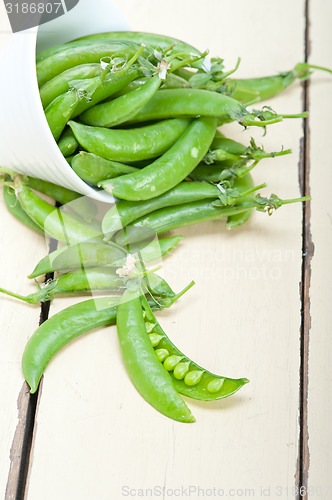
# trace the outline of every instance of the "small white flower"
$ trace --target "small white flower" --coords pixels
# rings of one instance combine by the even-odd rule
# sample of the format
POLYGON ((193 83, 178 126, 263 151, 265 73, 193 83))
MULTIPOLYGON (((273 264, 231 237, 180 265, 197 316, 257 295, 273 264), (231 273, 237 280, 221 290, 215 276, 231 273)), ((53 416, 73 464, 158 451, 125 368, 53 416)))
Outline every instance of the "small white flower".
POLYGON ((165 80, 167 75, 167 71, 169 68, 169 64, 163 59, 162 59, 158 66, 158 70, 159 76, 160 79, 165 80))
POLYGON ((117 274, 122 278, 128 276, 130 276, 131 272, 135 269, 136 259, 132 254, 128 254, 127 256, 126 263, 123 267, 116 270, 116 274, 117 274))

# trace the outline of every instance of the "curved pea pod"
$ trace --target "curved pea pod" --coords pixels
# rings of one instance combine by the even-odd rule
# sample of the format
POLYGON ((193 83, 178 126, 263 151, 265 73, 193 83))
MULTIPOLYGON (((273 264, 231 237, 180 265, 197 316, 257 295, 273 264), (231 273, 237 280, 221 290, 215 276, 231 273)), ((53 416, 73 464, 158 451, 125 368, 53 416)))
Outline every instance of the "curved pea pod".
POLYGON ((309 78, 312 73, 312 69, 316 69, 332 73, 330 69, 306 63, 298 63, 292 70, 279 73, 280 74, 265 77, 231 80, 231 82, 235 84, 235 89, 231 96, 246 104, 250 104, 273 97, 281 92, 293 83, 296 79, 305 80, 309 78))
POLYGON ((22 367, 24 376, 30 387, 30 393, 35 393, 42 375, 50 360, 66 345, 75 338, 90 330, 106 325, 115 323, 117 308, 120 299, 116 297, 108 297, 102 298, 91 299, 69 307, 56 314, 41 324, 28 341, 25 348, 22 359, 22 367))
POLYGON ((68 121, 71 117, 81 97, 76 89, 71 89, 64 94, 62 94, 56 98, 49 104, 45 110, 45 115, 47 120, 53 136, 56 141, 58 141, 68 121))
POLYGON ((150 240, 149 238, 139 244, 129 245, 125 247, 130 253, 134 254, 138 254, 141 259, 146 262, 151 262, 160 259, 168 254, 182 241, 183 237, 179 235, 180 236, 176 236, 165 238, 155 238, 155 234, 152 234, 152 238, 150 240))
POLYGON ((163 80, 157 75, 149 79, 141 86, 129 93, 104 103, 96 105, 79 116, 83 123, 94 126, 107 127, 113 127, 131 119, 135 114, 139 112, 152 97, 159 88, 163 80))
POLYGON ((68 121, 104 98, 108 97, 128 83, 138 72, 132 70, 118 74, 110 72, 93 78, 74 80, 70 82, 70 88, 66 93, 62 94, 56 98, 49 104, 45 110, 45 114, 52 133, 57 142, 68 121))
POLYGON ((55 47, 52 54, 38 62, 36 66, 38 83, 41 86, 51 79, 70 68, 83 64, 94 63, 98 63, 104 57, 110 57, 121 53, 122 57, 129 58, 133 56, 139 47, 137 43, 112 41, 108 42, 98 41, 80 41, 71 46, 69 44, 55 47))
POLYGON ((15 189, 15 193, 23 209, 35 223, 43 229, 45 233, 56 240, 72 244, 88 240, 101 241, 101 232, 93 225, 89 225, 82 220, 78 215, 69 213, 53 206, 41 198, 25 185, 20 175, 16 175, 14 181, 15 189))
POLYGON ((24 176, 23 181, 30 187, 50 197, 58 202, 62 205, 67 205, 72 210, 81 215, 81 217, 88 221, 92 221, 97 214, 97 208, 94 202, 90 199, 74 191, 44 180, 28 176, 24 176))
POLYGON ((187 130, 174 145, 159 158, 150 165, 137 172, 113 179, 100 184, 105 189, 118 198, 131 201, 138 200, 147 200, 158 196, 171 189, 185 179, 206 154, 213 139, 217 124, 216 119, 206 118, 199 118, 192 123, 187 130))
POLYGON ((92 89, 89 94, 89 99, 83 99, 79 102, 72 115, 73 119, 100 102, 111 97, 134 80, 141 74, 139 69, 134 66, 128 68, 125 70, 120 70, 116 72, 110 72, 104 77, 103 75, 93 78, 90 82, 92 89))
POLYGON ((60 137, 58 142, 58 146, 62 154, 67 158, 73 155, 77 149, 79 145, 74 136, 74 135, 69 127, 67 127, 64 131, 60 137))
POLYGON ((89 152, 97 155, 109 160, 113 160, 123 162, 129 161, 130 162, 154 158, 161 155, 171 147, 181 136, 185 132, 191 121, 188 119, 183 118, 181 119, 171 119, 142 127, 130 129, 110 129, 99 127, 92 127, 72 121, 68 123, 80 145, 89 152))
POLYGON ((7 290, 0 288, 1 292, 19 299, 31 304, 36 304, 40 302, 51 301, 56 295, 83 294, 87 292, 103 290, 114 291, 119 291, 125 287, 123 280, 116 274, 114 269, 110 268, 100 268, 96 267, 68 272, 48 282, 36 292, 26 296, 19 295, 7 290))
POLYGON ((135 167, 118 162, 107 160, 94 154, 82 151, 80 153, 74 156, 71 162, 71 167, 80 178, 89 184, 96 185, 101 181, 129 173, 139 170, 135 167))
POLYGON ((74 67, 67 70, 61 73, 45 83, 39 90, 42 103, 43 107, 45 108, 56 98, 60 95, 68 91, 70 87, 70 81, 79 79, 92 78, 101 74, 102 73, 102 69, 100 64, 95 63, 93 64, 85 64, 74 67))
POLYGON ((157 274, 155 273, 148 273, 144 279, 147 287, 150 293, 155 296, 159 297, 166 298, 166 297, 171 298, 175 297, 175 293, 166 281, 157 274))
POLYGON ((115 237, 115 242, 119 245, 124 245, 145 239, 147 234, 153 233, 158 235, 171 230, 190 225, 223 218, 245 211, 249 208, 256 207, 256 203, 239 205, 232 207, 220 207, 216 206, 209 200, 203 200, 174 206, 155 211, 127 226, 125 231, 119 231, 115 237))
POLYGON ((80 40, 98 41, 100 40, 111 41, 123 40, 129 42, 144 43, 142 44, 148 45, 154 48, 167 48, 174 45, 173 52, 175 53, 179 52, 183 53, 201 55, 200 51, 191 45, 183 41, 176 38, 154 33, 143 32, 139 31, 113 31, 109 32, 99 33, 81 37, 76 40, 80 40))
MULTIPOLYGON (((22 359, 22 367, 24 376, 31 389, 31 394, 36 392, 42 375, 49 362, 63 347, 76 338, 85 333, 102 326, 108 326, 116 324, 117 307, 120 301, 120 297, 101 297, 87 300, 69 307, 52 316, 39 326, 27 342, 22 359)), ((170 307, 178 298, 180 294, 170 298, 158 300, 158 304, 153 300, 150 306, 154 309, 161 309, 170 307)))
POLYGON ((217 129, 213 142, 212 140, 211 149, 222 149, 228 153, 239 156, 246 154, 247 150, 247 146, 226 137, 217 129))
MULTIPOLYGON (((101 267, 90 268, 68 272, 48 282, 36 292, 25 296, 20 295, 6 289, 0 288, 0 292, 18 299, 30 304, 35 304, 52 300, 58 295, 79 294, 81 295, 88 292, 105 291, 119 291, 125 289, 125 284, 123 279, 117 274, 113 268, 101 267)), ((150 273, 145 278, 149 290, 152 295, 158 297, 174 297, 175 293, 170 287, 167 282, 155 273, 150 273)))
POLYGON ((112 207, 108 211, 105 215, 102 222, 102 229, 105 235, 105 240, 107 240, 117 231, 125 227, 135 220, 159 209, 206 198, 217 198, 221 191, 214 185, 204 182, 182 182, 172 189, 161 195, 144 201, 130 201, 120 200, 112 207))
POLYGON ((222 161, 217 161, 211 164, 207 164, 202 162, 191 172, 189 176, 193 181, 200 182, 204 182, 219 183, 224 180, 232 179, 232 176, 230 170, 234 168, 235 163, 231 160, 226 160, 222 161))
POLYGON ((190 423, 195 421, 191 412, 178 393, 173 384, 170 376, 158 360, 151 343, 145 324, 140 297, 136 290, 129 290, 127 289, 123 296, 121 301, 118 306, 116 323, 119 341, 123 360, 129 375, 136 389, 147 402, 162 414, 176 421, 190 423))
MULTIPOLYGON (((111 242, 107 244, 91 242, 84 242, 62 247, 50 253, 39 262, 28 278, 32 279, 45 274, 57 271, 64 271, 70 269, 84 269, 89 267, 104 266, 119 268, 125 264, 128 253, 125 249, 111 242)), ((157 249, 153 245, 150 249, 145 241, 143 245, 130 246, 131 253, 140 251, 146 262, 160 258, 168 253, 183 239, 180 235, 179 236, 161 239, 157 249)))
POLYGON ((221 399, 229 396, 235 393, 244 385, 249 382, 247 378, 234 379, 214 374, 201 367, 186 356, 172 343, 165 333, 156 319, 144 296, 141 299, 146 316, 146 321, 154 324, 153 331, 158 335, 160 340, 154 346, 157 359, 161 351, 164 367, 172 378, 174 386, 179 393, 193 399, 208 401, 221 399))
MULTIPOLYGON (((190 88, 190 84, 184 79, 177 75, 173 73, 169 73, 166 77, 160 88, 162 89, 181 88, 190 88)), ((138 88, 143 84, 148 81, 148 77, 142 77, 136 79, 129 84, 118 92, 114 97, 118 97, 122 95, 126 94, 138 88)))
POLYGON ((32 220, 22 208, 19 201, 16 196, 14 191, 9 185, 4 185, 3 190, 3 195, 6 206, 10 213, 24 224, 40 234, 45 235, 44 230, 32 220))
POLYGON ((155 94, 140 112, 135 115, 132 122, 136 122, 165 119, 170 117, 187 116, 197 117, 198 116, 206 116, 214 118, 225 118, 229 117, 234 120, 238 121, 248 114, 242 104, 231 97, 214 92, 200 89, 191 89, 183 88, 181 89, 172 89, 158 90, 155 94))
POLYGON ((64 271, 68 269, 83 269, 89 267, 101 266, 120 267, 125 263, 127 252, 116 245, 111 244, 85 242, 81 243, 62 247, 54 251, 49 254, 39 262, 33 271, 28 277, 31 279, 45 274, 57 271, 64 271))
MULTIPOLYGON (((246 223, 254 213, 254 207, 244 212, 232 215, 227 218, 226 227, 228 229, 233 229, 242 225, 246 223)), ((251 175, 248 173, 241 178, 237 179, 234 185, 240 194, 244 193, 254 188, 254 183, 251 175)), ((249 194, 249 195, 242 198, 242 201, 250 201, 254 200, 254 193, 249 194)))

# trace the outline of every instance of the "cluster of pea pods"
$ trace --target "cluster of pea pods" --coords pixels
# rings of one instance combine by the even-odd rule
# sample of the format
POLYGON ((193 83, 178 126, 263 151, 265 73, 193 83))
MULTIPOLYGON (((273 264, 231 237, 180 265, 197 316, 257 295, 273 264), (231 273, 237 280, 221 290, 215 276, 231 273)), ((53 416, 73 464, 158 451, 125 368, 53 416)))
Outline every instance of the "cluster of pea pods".
POLYGON ((23 373, 33 393, 37 391, 40 380, 48 363, 62 347, 81 334, 100 326, 116 324, 124 363, 136 389, 153 407, 166 416, 180 422, 195 422, 194 416, 180 395, 199 400, 217 400, 233 394, 249 381, 245 378, 233 379, 211 373, 195 363, 176 348, 157 321, 154 311, 171 306, 193 283, 177 294, 154 270, 147 270, 145 265, 171 252, 181 240, 181 236, 164 236, 168 231, 191 224, 223 218, 230 229, 247 221, 255 209, 269 213, 283 205, 308 198, 283 200, 274 195, 267 199, 255 193, 262 186, 255 186, 250 171, 261 159, 289 154, 289 150, 267 153, 252 140, 248 147, 224 136, 219 127, 234 120, 244 127, 255 126, 265 127, 286 118, 305 117, 306 113, 295 115, 279 115, 268 107, 258 110, 250 107, 255 103, 279 93, 297 79, 308 79, 314 66, 302 62, 290 71, 269 77, 237 80, 230 77, 234 71, 225 71, 222 59, 211 59, 187 43, 160 35, 135 32, 113 32, 88 36, 37 54, 37 73, 41 99, 50 129, 61 151, 76 174, 91 186, 109 191, 117 201, 101 216, 92 200, 68 189, 2 168, 5 204, 13 215, 36 231, 49 236, 63 245, 40 261, 28 277, 34 279, 47 275, 53 277, 34 293, 25 297, 4 289, 0 291, 32 304, 52 300, 59 294, 80 294, 106 291, 113 296, 91 298, 69 307, 46 320, 29 339, 23 355, 23 373), (41 192, 57 202, 57 207, 45 200, 41 192))

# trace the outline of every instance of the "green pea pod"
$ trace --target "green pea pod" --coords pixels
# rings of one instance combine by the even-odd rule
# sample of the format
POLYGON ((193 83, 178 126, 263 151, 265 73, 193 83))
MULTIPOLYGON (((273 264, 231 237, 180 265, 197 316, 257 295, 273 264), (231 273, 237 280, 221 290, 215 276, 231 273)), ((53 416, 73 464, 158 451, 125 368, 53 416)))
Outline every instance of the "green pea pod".
POLYGON ((227 218, 226 227, 228 229, 234 229, 246 223, 250 218, 253 214, 255 210, 251 209, 244 212, 230 216, 227 218))
POLYGON ((168 254, 182 241, 183 237, 179 235, 180 236, 176 236, 165 238, 155 238, 152 233, 152 240, 148 239, 138 244, 130 245, 126 246, 126 250, 132 254, 137 254, 139 251, 139 257, 145 262, 151 262, 160 259, 168 254))
POLYGON ((110 31, 112 32, 99 33, 85 36, 79 38, 74 41, 82 40, 97 41, 101 40, 106 41, 114 41, 121 40, 129 42, 142 43, 151 47, 164 49, 174 45, 174 53, 178 52, 190 54, 194 53, 197 55, 201 55, 200 51, 191 45, 181 40, 171 37, 159 34, 136 31, 110 31))
POLYGON ((73 113, 72 117, 74 118, 81 114, 90 108, 96 105, 100 102, 111 97, 116 93, 120 91, 123 87, 127 85, 140 75, 141 73, 139 69, 135 67, 130 67, 125 70, 120 70, 117 72, 110 72, 106 77, 100 76, 91 79, 91 85, 95 87, 92 90, 89 95, 89 99, 84 99, 79 102, 73 113))
POLYGON ((116 322, 122 357, 128 373, 137 390, 146 401, 162 414, 176 421, 189 423, 195 421, 194 417, 174 387, 170 376, 163 367, 156 356, 146 329, 141 302, 137 290, 129 290, 127 289, 118 305, 116 322))
POLYGON ((312 69, 316 69, 332 73, 330 69, 305 63, 299 63, 290 71, 282 72, 277 75, 256 78, 242 79, 238 79, 232 80, 236 87, 231 96, 245 104, 250 104, 273 97, 281 92, 293 83, 296 79, 305 80, 309 78, 312 73, 312 69))
POLYGON ((129 161, 136 161, 158 157, 166 151, 180 138, 187 128, 191 121, 185 118, 183 119, 173 119, 167 120, 143 127, 122 130, 97 127, 92 127, 71 121, 68 123, 80 145, 89 152, 102 157, 106 159, 124 162, 129 161))
POLYGON ((96 105, 79 116, 83 123, 94 126, 107 127, 113 127, 131 119, 135 114, 139 112, 152 97, 159 88, 162 82, 162 81, 158 74, 150 79, 140 87, 125 95, 101 104, 96 105))
MULTIPOLYGON (((177 75, 173 73, 169 73, 166 77, 160 88, 162 89, 183 88, 190 88, 190 84, 184 79, 177 75)), ((127 94, 132 91, 135 90, 148 81, 149 77, 142 77, 136 79, 129 84, 125 87, 121 89, 118 93, 113 96, 115 97, 119 97, 123 95, 127 94)))
POLYGON ((77 105, 81 97, 76 89, 72 89, 64 94, 62 94, 49 104, 45 110, 45 115, 47 120, 53 136, 56 141, 58 141, 69 119, 71 118, 75 108, 77 105))
POLYGON ((60 95, 68 91, 70 87, 70 81, 80 79, 88 78, 92 78, 98 76, 102 73, 102 69, 100 64, 85 64, 73 67, 61 73, 55 77, 44 84, 39 90, 42 103, 44 109, 56 98, 60 95))
MULTIPOLYGON (((35 393, 42 375, 46 367, 52 358, 67 344, 79 336, 87 332, 102 326, 114 325, 116 321, 117 309, 120 299, 117 297, 101 297, 87 300, 66 308, 48 319, 40 325, 28 341, 25 348, 22 359, 22 367, 25 378, 30 387, 30 392, 35 393)), ((173 297, 152 302, 151 306, 154 310, 171 307, 174 302, 180 298, 183 292, 181 292, 173 297)))
POLYGON ((120 245, 131 243, 145 239, 147 234, 151 234, 151 231, 158 235, 171 230, 190 225, 223 218, 245 211, 256 206, 255 202, 240 204, 236 206, 227 206, 219 207, 214 205, 212 201, 205 200, 173 206, 155 211, 127 226, 125 231, 118 232, 115 238, 116 243, 120 245))
POLYGON ((136 43, 111 41, 110 42, 96 41, 82 41, 72 46, 65 45, 55 48, 54 52, 47 57, 39 61, 36 66, 38 83, 39 87, 43 85, 48 81, 68 69, 82 64, 95 63, 99 63, 102 58, 106 57, 110 57, 121 54, 124 59, 128 59, 133 56, 140 46, 136 43))
MULTIPOLYGON (((48 282, 41 288, 37 292, 24 296, 2 288, 0 288, 0 292, 24 301, 31 304, 35 304, 52 300, 58 295, 68 295, 89 293, 99 291, 120 291, 125 289, 125 285, 124 280, 120 278, 113 268, 99 267, 90 268, 68 272, 48 282)), ((154 273, 150 273, 146 278, 148 282, 148 289, 153 296, 160 297, 174 297, 175 294, 166 281, 154 273)))
POLYGON ((164 366, 169 372, 174 386, 178 393, 193 399, 208 401, 221 399, 229 396, 235 393, 244 385, 249 382, 246 378, 233 379, 214 374, 203 368, 198 365, 185 355, 174 345, 160 326, 144 296, 141 299, 145 314, 145 320, 154 326, 152 332, 157 334, 159 341, 155 343, 154 350, 161 349, 167 351, 168 355, 164 361, 164 366), (175 363, 168 363, 168 360, 172 361, 173 358, 175 363))
POLYGON ((217 220, 241 213, 254 208, 259 211, 264 212, 270 215, 282 205, 306 201, 311 198, 305 197, 283 200, 274 194, 269 198, 261 197, 258 193, 253 200, 242 198, 238 200, 234 199, 234 204, 227 206, 221 200, 205 201, 199 201, 158 210, 140 219, 134 223, 127 226, 125 231, 120 231, 116 234, 115 241, 118 245, 124 245, 140 241, 153 233, 158 235, 177 228, 208 221, 217 220))
POLYGON ((9 185, 4 185, 3 189, 3 193, 5 204, 10 213, 24 224, 40 234, 44 235, 44 230, 32 220, 22 208, 15 194, 15 192, 9 185))
POLYGON ((121 163, 105 159, 94 154, 82 151, 79 154, 75 155, 71 162, 71 166, 75 172, 81 179, 90 184, 97 186, 99 182, 108 179, 129 173, 137 171, 137 168, 121 163))
MULTIPOLYGON (((254 209, 252 208, 247 211, 232 215, 227 218, 226 227, 228 229, 233 229, 242 225, 247 222, 254 213, 254 209)), ((254 183, 251 175, 249 173, 241 178, 237 179, 234 185, 240 194, 244 193, 254 188, 254 183)), ((244 201, 254 200, 254 193, 253 193, 241 199, 244 201)))
POLYGON ((231 169, 234 169, 235 162, 231 160, 225 160, 221 162, 217 161, 211 164, 207 164, 202 162, 191 172, 189 176, 193 181, 200 182, 204 182, 219 183, 225 180, 232 180, 233 176, 231 169))
MULTIPOLYGON (((126 256, 128 252, 123 248, 118 246, 111 242, 107 244, 101 243, 96 243, 85 242, 75 245, 62 247, 50 253, 38 263, 33 271, 28 277, 31 279, 49 273, 57 271, 65 271, 69 269, 85 269, 96 266, 100 267, 107 266, 115 268, 119 268, 125 264, 126 256)), ((129 247, 131 253, 137 253, 139 250, 145 262, 150 262, 164 256, 174 249, 182 239, 181 235, 176 237, 163 238, 158 240, 158 247, 151 245, 149 249, 149 241, 142 244, 129 247)))
POLYGON ((247 151, 247 147, 239 142, 233 140, 226 137, 217 129, 215 137, 211 145, 211 149, 215 150, 216 149, 222 149, 226 152, 238 156, 245 155, 247 151))
POLYGON ((30 387, 30 391, 32 394, 36 392, 42 375, 49 362, 55 355, 59 351, 72 340, 86 332, 102 326, 114 324, 116 318, 117 306, 119 302, 119 298, 115 297, 108 297, 106 298, 96 298, 85 301, 67 308, 48 319, 36 330, 26 345, 22 359, 22 367, 24 376, 30 387))
POLYGON ((69 127, 66 127, 60 138, 58 142, 58 146, 62 154, 67 158, 73 155, 77 149, 79 145, 75 138, 75 137, 72 131, 69 127))
POLYGON ((64 205, 78 199, 83 196, 78 193, 63 187, 47 181, 37 178, 28 176, 24 176, 22 180, 26 185, 38 191, 43 193, 64 205))
POLYGON ((130 174, 101 183, 102 187, 118 198, 131 201, 136 200, 145 200, 156 197, 171 189, 187 177, 190 173, 199 163, 207 152, 215 134, 217 123, 216 119, 204 118, 199 118, 192 123, 188 129, 178 141, 165 153, 158 159, 148 166, 138 172, 130 174))
POLYGON ((124 264, 127 252, 114 244, 109 244, 84 242, 74 245, 62 247, 52 252, 40 261, 28 278, 35 278, 41 275, 57 271, 64 271, 70 269, 84 269, 97 266, 99 267, 106 266, 118 268, 124 264))
POLYGON ((220 193, 219 187, 203 182, 182 182, 172 189, 161 195, 151 199, 143 201, 126 201, 122 200, 108 210, 103 219, 102 224, 102 229, 105 235, 105 240, 109 240, 115 232, 125 227, 130 223, 154 211, 159 209, 207 198, 217 198, 220 193))
POLYGON ((240 121, 247 113, 243 105, 231 97, 213 92, 200 89, 189 89, 183 88, 181 89, 167 89, 157 91, 154 95, 141 111, 137 113, 131 122, 137 122, 164 119, 169 117, 188 116, 196 117, 199 116, 205 116, 217 118, 225 118, 229 117, 233 120, 240 121))
POLYGON ((53 206, 41 198, 27 187, 22 180, 22 176, 19 175, 15 177, 15 193, 23 209, 34 222, 38 225, 50 236, 59 241, 70 243, 77 243, 81 241, 94 240, 101 240, 101 233, 94 227, 85 223, 79 216, 68 213, 53 206))
POLYGON ((116 74, 111 72, 93 78, 74 80, 70 81, 70 87, 69 91, 59 96, 47 106, 45 113, 49 126, 56 141, 58 141, 63 130, 69 120, 95 104, 101 99, 108 97, 128 83, 132 78, 136 76, 137 71, 132 69, 132 71, 123 73, 123 71, 116 74))
POLYGON ((61 52, 64 50, 76 48, 86 44, 86 42, 91 42, 93 43, 101 41, 116 42, 121 41, 139 43, 155 48, 167 48, 173 45, 177 52, 190 54, 194 53, 200 55, 200 51, 194 47, 180 40, 170 37, 153 33, 149 33, 133 31, 117 31, 111 32, 101 33, 85 36, 62 45, 55 46, 38 53, 36 57, 36 63, 40 62, 54 54, 61 52))

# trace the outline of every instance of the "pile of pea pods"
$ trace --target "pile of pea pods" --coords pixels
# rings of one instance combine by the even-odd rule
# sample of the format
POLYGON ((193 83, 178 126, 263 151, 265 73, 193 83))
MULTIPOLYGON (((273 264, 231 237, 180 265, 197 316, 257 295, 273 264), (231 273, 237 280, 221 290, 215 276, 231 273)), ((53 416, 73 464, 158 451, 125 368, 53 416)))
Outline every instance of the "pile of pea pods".
POLYGON ((54 239, 62 244, 38 263, 29 276, 30 280, 45 276, 49 279, 33 294, 23 296, 1 288, 2 292, 32 304, 53 300, 58 295, 104 292, 110 295, 85 300, 63 310, 42 323, 28 341, 22 359, 23 372, 32 394, 36 392, 46 366, 59 350, 74 338, 97 327, 116 324, 124 363, 136 389, 160 413, 179 422, 194 422, 195 418, 181 396, 208 401, 229 397, 249 381, 245 378, 233 379, 211 373, 195 363, 176 348, 157 321, 155 311, 172 306, 194 283, 176 294, 167 282, 157 274, 157 269, 148 270, 146 264, 156 261, 174 249, 183 237, 165 235, 168 231, 192 224, 218 219, 225 220, 229 229, 245 224, 255 209, 269 214, 284 204, 308 200, 304 198, 284 200, 273 194, 268 199, 256 193, 264 185, 255 186, 250 172, 261 159, 289 154, 289 150, 266 152, 252 140, 246 146, 226 137, 218 128, 225 123, 236 121, 243 127, 257 126, 264 127, 287 118, 303 118, 306 114, 280 115, 268 107, 253 110, 252 105, 277 94, 297 79, 308 79, 314 66, 301 62, 292 70, 273 76, 251 79, 234 79, 233 71, 226 71, 221 58, 211 58, 187 43, 166 36, 137 32, 110 32, 85 37, 37 54, 37 75, 41 99, 50 129, 62 153, 75 173, 85 182, 97 189, 103 189, 114 195, 116 202, 101 217, 93 200, 63 187, 1 168, 5 204, 14 216, 33 229, 54 239), (45 199, 44 194, 56 202, 56 206, 45 199))

